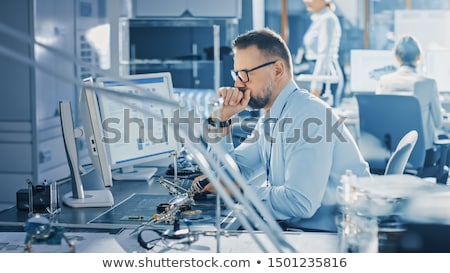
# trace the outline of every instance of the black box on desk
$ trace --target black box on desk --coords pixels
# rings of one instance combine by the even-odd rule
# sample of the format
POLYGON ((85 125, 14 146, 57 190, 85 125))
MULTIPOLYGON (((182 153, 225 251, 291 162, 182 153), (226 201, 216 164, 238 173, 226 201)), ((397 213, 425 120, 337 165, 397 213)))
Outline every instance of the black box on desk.
POLYGON ((28 189, 20 189, 16 194, 16 198, 17 208, 20 210, 27 210, 32 213, 49 214, 54 214, 60 210, 59 193, 58 186, 53 182, 49 182, 45 181, 41 184, 33 185, 30 181, 28 189))
POLYGON ((29 190, 27 189, 21 189, 16 192, 16 206, 18 210, 29 211, 29 190))

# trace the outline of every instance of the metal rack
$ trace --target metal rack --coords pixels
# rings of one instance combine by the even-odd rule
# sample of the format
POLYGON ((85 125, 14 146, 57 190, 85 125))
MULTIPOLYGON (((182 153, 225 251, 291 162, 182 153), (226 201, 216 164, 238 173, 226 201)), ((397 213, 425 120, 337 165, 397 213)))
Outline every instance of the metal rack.
MULTIPOLYGON (((123 18, 120 22, 120 39, 121 43, 120 50, 120 70, 122 75, 164 71, 172 72, 174 80, 174 87, 189 88, 199 88, 216 89, 224 82, 221 70, 224 65, 222 59, 224 45, 230 45, 232 38, 237 34, 238 18, 211 18, 179 17, 169 17, 167 18, 143 18, 133 19, 123 18), (203 57, 201 50, 202 46, 205 52, 209 44, 213 45, 207 55, 203 57), (149 33, 157 37, 144 38, 149 33), (176 79, 182 79, 182 85, 178 84, 176 79), (136 33, 145 33, 136 38, 136 33), (206 28, 208 37, 203 35, 206 28), (142 47, 149 51, 143 53, 142 47), (181 48, 185 49, 180 57, 181 48), (181 33, 184 37, 177 37, 181 33), (183 28, 180 32, 177 28, 183 28), (213 75, 209 77, 211 70, 213 75)), ((225 65, 230 65, 230 60, 225 65)))

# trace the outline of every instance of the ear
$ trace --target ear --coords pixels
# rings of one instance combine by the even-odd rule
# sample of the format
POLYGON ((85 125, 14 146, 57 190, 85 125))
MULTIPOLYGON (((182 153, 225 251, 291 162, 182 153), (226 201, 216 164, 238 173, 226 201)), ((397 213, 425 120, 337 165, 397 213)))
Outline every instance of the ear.
POLYGON ((275 77, 278 78, 282 77, 286 71, 287 68, 286 68, 285 64, 281 59, 274 64, 275 77))

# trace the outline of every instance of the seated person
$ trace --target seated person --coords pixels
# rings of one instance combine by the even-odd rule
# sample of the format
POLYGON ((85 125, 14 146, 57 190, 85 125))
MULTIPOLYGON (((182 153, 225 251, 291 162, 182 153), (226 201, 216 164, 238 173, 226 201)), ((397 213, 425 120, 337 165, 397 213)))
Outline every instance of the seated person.
POLYGON ((417 65, 421 58, 421 49, 419 43, 414 37, 406 35, 399 40, 395 48, 395 57, 401 66, 396 71, 382 76, 381 75, 376 92, 378 94, 396 94, 415 95, 418 99, 421 106, 423 123, 425 133, 424 138, 427 150, 427 155, 430 154, 434 142, 438 136, 437 130, 441 127, 442 121, 441 105, 439 99, 439 95, 435 79, 428 78, 417 72, 417 65))
MULTIPOLYGON (((221 87, 219 93, 224 102, 218 111, 217 122, 213 125, 222 138, 220 144, 235 160, 243 177, 248 181, 262 176, 266 181, 262 185, 249 183, 250 188, 266 207, 268 211, 280 224, 283 228, 297 228, 305 230, 315 230, 336 232, 335 218, 337 214, 336 189, 340 182, 340 178, 349 170, 357 176, 370 176, 368 163, 363 158, 349 130, 327 104, 304 89, 299 88, 293 78, 292 59, 287 45, 279 35, 267 28, 248 32, 237 37, 233 42, 234 60, 234 70, 232 74, 235 81, 234 87, 221 87), (248 107, 264 111, 252 135, 235 148, 229 140, 231 118, 248 107)), ((216 193, 213 184, 208 184, 200 191, 216 193)))

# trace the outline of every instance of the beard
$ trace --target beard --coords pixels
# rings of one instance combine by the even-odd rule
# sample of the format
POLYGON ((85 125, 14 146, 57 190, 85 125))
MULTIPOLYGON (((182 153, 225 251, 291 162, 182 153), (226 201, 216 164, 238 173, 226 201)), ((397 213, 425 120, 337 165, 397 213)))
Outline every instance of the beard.
POLYGON ((253 109, 256 110, 262 109, 266 107, 270 100, 274 89, 274 82, 270 80, 269 81, 268 83, 263 90, 262 95, 259 97, 253 97, 252 95, 249 101, 248 106, 253 109))

